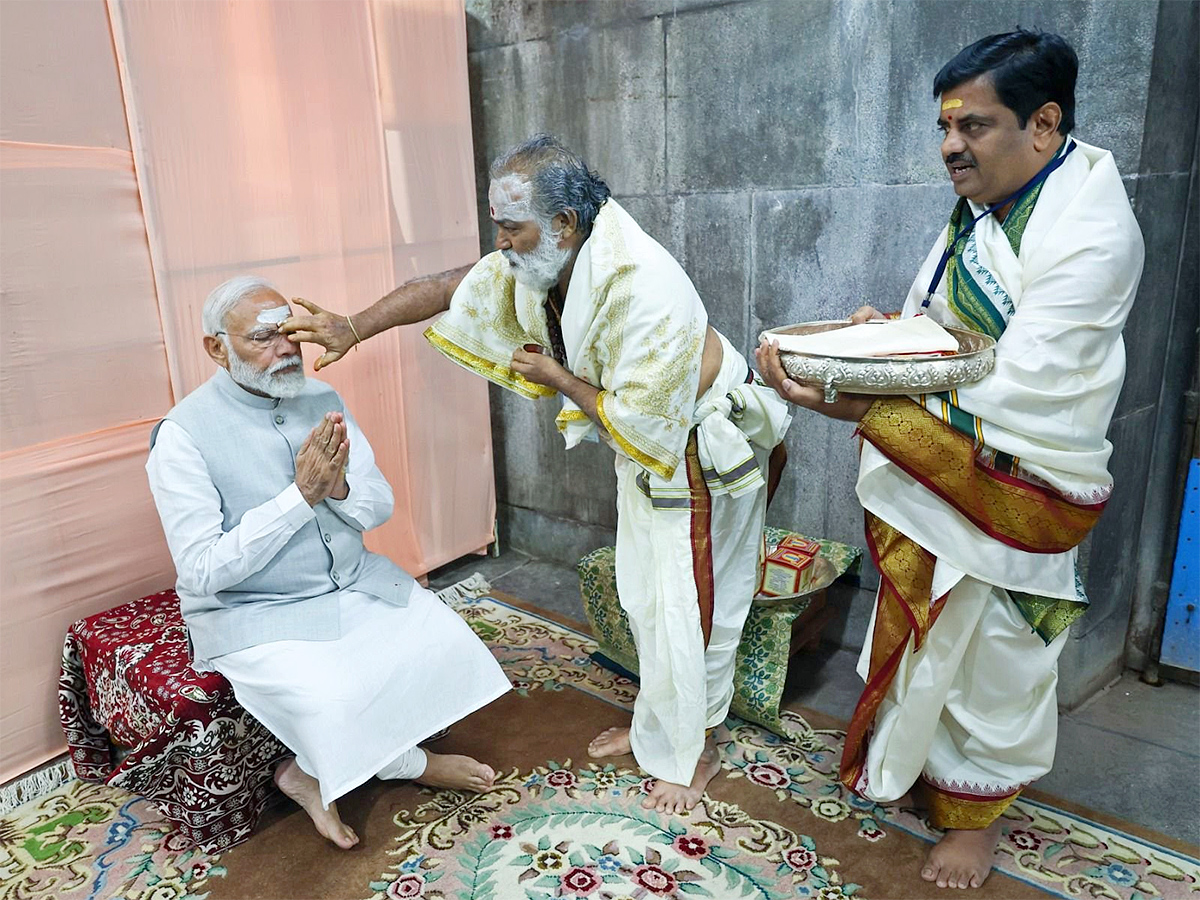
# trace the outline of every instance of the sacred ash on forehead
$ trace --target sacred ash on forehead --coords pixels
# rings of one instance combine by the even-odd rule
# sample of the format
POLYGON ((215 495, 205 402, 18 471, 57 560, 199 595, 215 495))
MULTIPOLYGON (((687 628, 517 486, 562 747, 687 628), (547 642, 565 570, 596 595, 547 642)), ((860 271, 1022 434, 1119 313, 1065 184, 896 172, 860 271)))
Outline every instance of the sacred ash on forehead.
POLYGON ((961 108, 963 105, 963 101, 959 98, 952 98, 944 101, 941 107, 942 111, 947 111, 953 109, 961 108))
POLYGON ((526 177, 513 173, 493 179, 489 189, 490 216, 496 221, 507 221, 520 222, 531 221, 535 218, 530 201, 530 185, 526 177))
POLYGON ((278 325, 285 321, 290 316, 291 312, 290 307, 286 304, 260 311, 257 317, 258 323, 278 325))

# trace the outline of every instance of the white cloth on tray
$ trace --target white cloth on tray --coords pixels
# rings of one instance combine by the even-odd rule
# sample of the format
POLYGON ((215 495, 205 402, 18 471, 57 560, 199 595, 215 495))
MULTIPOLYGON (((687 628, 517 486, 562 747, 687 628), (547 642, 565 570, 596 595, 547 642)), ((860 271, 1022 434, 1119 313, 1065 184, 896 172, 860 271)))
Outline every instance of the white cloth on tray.
POLYGON ((917 316, 912 318, 869 322, 817 333, 803 334, 790 334, 767 332, 763 335, 778 344, 781 351, 833 357, 871 357, 950 352, 958 351, 958 340, 938 323, 928 316, 917 316))

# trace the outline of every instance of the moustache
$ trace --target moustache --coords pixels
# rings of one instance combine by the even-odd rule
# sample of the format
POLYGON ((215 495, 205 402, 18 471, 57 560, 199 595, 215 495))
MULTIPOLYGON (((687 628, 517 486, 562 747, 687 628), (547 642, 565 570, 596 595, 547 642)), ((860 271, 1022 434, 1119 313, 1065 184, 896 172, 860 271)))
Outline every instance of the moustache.
POLYGON ((290 357, 286 359, 280 360, 269 367, 267 371, 267 375, 273 375, 294 369, 301 368, 303 364, 301 356, 297 353, 294 357, 290 357))
POLYGON ((945 164, 948 166, 958 163, 962 163, 968 165, 976 165, 975 160, 971 157, 969 153, 963 152, 956 152, 945 158, 945 164))

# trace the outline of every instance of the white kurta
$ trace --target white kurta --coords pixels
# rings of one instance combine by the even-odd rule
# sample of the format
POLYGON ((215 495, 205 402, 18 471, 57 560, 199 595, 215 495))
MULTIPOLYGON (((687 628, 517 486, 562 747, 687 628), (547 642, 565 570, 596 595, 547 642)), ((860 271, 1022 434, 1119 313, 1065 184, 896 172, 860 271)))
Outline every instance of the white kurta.
MULTIPOLYGON (((231 682, 239 702, 295 753, 300 767, 319 781, 325 805, 373 776, 416 777, 423 769, 423 754, 410 752, 421 740, 498 698, 511 687, 495 659, 462 619, 428 591, 417 586, 407 606, 395 607, 349 588, 339 594, 342 634, 335 641, 277 641, 192 663, 199 671, 218 670, 231 682)), ((146 467, 182 588, 228 589, 267 563, 314 514, 294 482, 273 499, 247 512, 236 526, 225 533, 219 495, 198 449, 183 429, 169 421, 163 422, 146 467)), ((351 491, 344 501, 329 501, 368 530, 387 520, 392 510, 392 490, 375 464, 372 449, 350 414, 345 415, 351 450, 346 479, 351 491)))

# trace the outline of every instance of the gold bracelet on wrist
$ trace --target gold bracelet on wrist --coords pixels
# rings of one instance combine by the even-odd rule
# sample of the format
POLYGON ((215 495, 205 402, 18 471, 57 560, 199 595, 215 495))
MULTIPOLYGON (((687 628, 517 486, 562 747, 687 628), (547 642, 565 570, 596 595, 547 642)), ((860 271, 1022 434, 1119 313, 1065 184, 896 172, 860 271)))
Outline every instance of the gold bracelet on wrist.
POLYGON ((356 341, 354 346, 357 351, 358 345, 361 344, 362 340, 358 334, 350 315, 346 315, 345 317, 356 341))

